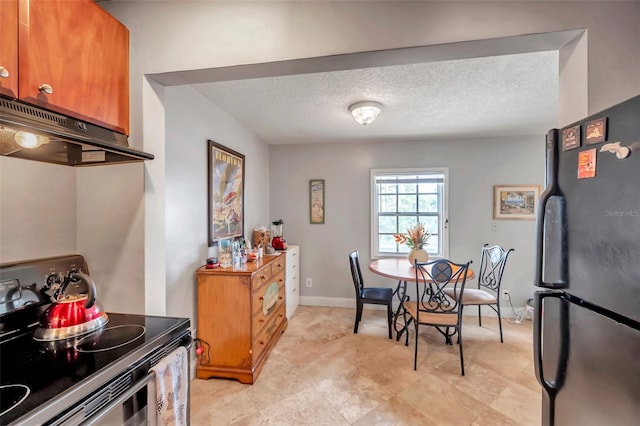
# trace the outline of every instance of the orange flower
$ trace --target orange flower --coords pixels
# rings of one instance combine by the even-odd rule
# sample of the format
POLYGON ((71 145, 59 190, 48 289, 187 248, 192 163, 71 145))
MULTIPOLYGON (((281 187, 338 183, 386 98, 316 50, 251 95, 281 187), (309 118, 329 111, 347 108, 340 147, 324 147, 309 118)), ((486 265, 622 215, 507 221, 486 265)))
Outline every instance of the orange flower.
POLYGON ((408 229, 406 234, 394 234, 394 238, 397 243, 401 244, 405 244, 409 247, 413 249, 422 249, 429 239, 430 235, 425 229, 422 223, 418 222, 416 225, 408 229))

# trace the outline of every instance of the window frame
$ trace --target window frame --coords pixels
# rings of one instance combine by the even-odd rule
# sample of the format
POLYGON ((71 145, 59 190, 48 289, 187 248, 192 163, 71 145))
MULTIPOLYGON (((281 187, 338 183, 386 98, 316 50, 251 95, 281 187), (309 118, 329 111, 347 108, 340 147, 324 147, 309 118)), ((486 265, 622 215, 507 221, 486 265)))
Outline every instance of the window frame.
POLYGON ((449 196, 449 167, 428 167, 426 168, 405 168, 383 169, 371 169, 370 174, 370 250, 372 259, 377 259, 385 257, 406 257, 407 253, 398 253, 380 252, 378 243, 379 215, 378 195, 376 189, 376 178, 381 175, 421 175, 436 174, 444 176, 442 195, 442 210, 439 214, 440 218, 440 225, 439 234, 441 246, 441 253, 437 255, 430 253, 430 259, 449 258, 449 216, 448 212, 449 196))

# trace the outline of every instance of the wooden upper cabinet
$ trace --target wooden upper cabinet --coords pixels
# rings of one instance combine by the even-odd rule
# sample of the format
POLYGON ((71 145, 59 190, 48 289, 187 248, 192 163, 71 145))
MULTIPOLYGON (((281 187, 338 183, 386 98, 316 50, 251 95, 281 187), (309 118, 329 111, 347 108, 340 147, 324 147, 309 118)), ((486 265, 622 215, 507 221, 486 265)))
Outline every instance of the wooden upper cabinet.
POLYGON ((18 56, 19 60, 19 84, 18 97, 23 101, 129 135, 129 33, 128 29, 91 0, 19 0, 18 56))
POLYGON ((16 98, 18 93, 18 0, 0 0, 0 94, 6 96, 16 98))

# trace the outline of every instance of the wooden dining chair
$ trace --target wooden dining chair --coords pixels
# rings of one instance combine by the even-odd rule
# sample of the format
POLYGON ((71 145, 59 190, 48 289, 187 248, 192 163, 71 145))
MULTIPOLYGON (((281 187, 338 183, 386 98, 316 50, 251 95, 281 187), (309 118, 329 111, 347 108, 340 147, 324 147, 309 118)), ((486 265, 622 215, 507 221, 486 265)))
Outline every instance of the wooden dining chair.
POLYGON ((394 289, 383 287, 365 287, 359 263, 359 251, 354 251, 349 254, 350 267, 356 296, 356 314, 354 328, 354 333, 357 334, 359 322, 361 321, 363 308, 364 304, 386 305, 387 309, 388 335, 392 340, 392 304, 394 289))
POLYGON ((461 375, 464 375, 464 365, 461 327, 462 321, 462 310, 458 300, 449 298, 445 293, 445 287, 449 286, 456 290, 458 294, 463 295, 468 271, 471 261, 464 264, 458 264, 446 259, 439 259, 429 262, 421 262, 415 261, 414 265, 416 277, 415 281, 417 298, 415 301, 405 301, 404 306, 410 317, 409 322, 414 322, 415 335, 414 370, 417 370, 417 362, 419 331, 419 326, 432 326, 444 336, 446 344, 452 344, 452 337, 457 334, 460 355, 461 375))
POLYGON ((509 254, 515 250, 513 248, 506 251, 499 245, 489 246, 488 244, 484 244, 481 255, 480 272, 479 270, 477 289, 470 288, 466 289, 461 299, 454 289, 446 289, 445 293, 450 297, 461 300, 461 311, 466 306, 478 305, 478 314, 479 326, 482 326, 481 321, 481 310, 482 306, 488 306, 496 312, 498 319, 500 335, 500 341, 503 342, 503 334, 501 320, 501 313, 499 300, 501 287, 501 282, 504 270, 509 254))

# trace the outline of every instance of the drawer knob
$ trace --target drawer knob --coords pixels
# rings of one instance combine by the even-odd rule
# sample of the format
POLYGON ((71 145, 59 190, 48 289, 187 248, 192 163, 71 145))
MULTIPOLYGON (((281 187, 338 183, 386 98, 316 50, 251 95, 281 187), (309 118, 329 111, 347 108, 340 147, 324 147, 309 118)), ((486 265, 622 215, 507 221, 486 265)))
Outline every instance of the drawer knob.
POLYGON ((10 74, 7 68, 3 66, 0 66, 0 77, 3 78, 7 78, 11 75, 10 74))
POLYGON ((259 319, 260 324, 261 323, 264 323, 266 321, 264 320, 266 319, 263 318, 259 319))
POLYGON ((53 89, 51 85, 44 83, 38 87, 39 92, 46 94, 51 94, 53 93, 53 89))

